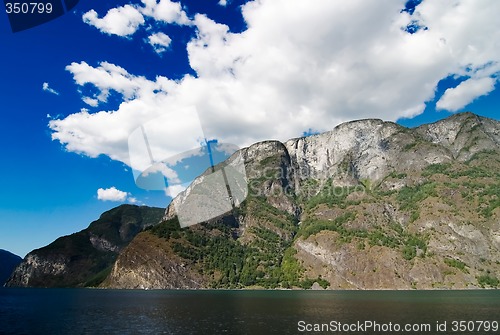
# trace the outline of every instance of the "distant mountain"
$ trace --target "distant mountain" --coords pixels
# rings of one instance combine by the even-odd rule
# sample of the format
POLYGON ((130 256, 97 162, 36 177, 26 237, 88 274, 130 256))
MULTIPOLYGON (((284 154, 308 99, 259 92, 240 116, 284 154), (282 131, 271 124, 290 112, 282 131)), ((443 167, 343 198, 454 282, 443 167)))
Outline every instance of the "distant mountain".
POLYGON ((91 223, 88 228, 68 236, 61 237, 45 247, 33 251, 28 254, 7 282, 6 286, 45 287, 60 287, 93 286, 98 285, 108 274, 110 269, 121 250, 140 232, 144 229, 158 223, 165 209, 131 205, 121 205, 102 214, 99 219, 91 223))
POLYGON ((18 265, 22 262, 22 258, 12 253, 2 249, 0 249, 0 287, 2 287, 9 277, 17 265, 18 265))
POLYGON ((179 227, 177 212, 199 213, 205 209, 194 199, 207 192, 209 171, 196 179, 187 190, 179 194, 167 208, 163 222, 140 234, 120 253, 109 276, 101 285, 113 288, 229 288, 260 287, 271 288, 312 287, 336 289, 430 289, 498 287, 500 275, 500 122, 470 113, 460 113, 438 122, 410 129, 391 122, 373 119, 355 121, 342 124, 329 132, 290 140, 284 143, 273 141, 260 142, 242 150, 216 169, 232 165, 237 154, 243 156, 248 180, 248 196, 232 211, 210 221, 183 229, 179 227))
POLYGON ((329 132, 287 141, 264 141, 242 149, 214 168, 216 173, 222 169, 229 171, 241 157, 244 163, 247 187, 228 172, 225 177, 226 187, 212 183, 214 171, 208 170, 175 198, 166 210, 132 206, 121 206, 105 213, 82 232, 60 238, 47 247, 31 252, 6 283, 11 286, 98 286, 108 288, 313 288, 346 289, 451 289, 500 287, 500 122, 470 113, 461 113, 437 122, 410 129, 391 122, 373 119, 353 121, 339 125, 329 132), (222 213, 219 217, 185 228, 180 227, 178 218, 207 217, 217 212, 222 213), (235 209, 220 212, 219 201, 228 203, 233 198, 235 209), (239 193, 234 198, 225 192, 231 187, 239 193))

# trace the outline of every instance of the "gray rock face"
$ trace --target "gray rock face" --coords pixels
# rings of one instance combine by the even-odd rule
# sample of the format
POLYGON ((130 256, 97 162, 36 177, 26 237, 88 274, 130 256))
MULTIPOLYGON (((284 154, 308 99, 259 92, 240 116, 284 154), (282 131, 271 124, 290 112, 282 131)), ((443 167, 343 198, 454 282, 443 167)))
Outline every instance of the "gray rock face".
POLYGON ((8 286, 17 286, 26 287, 31 286, 32 281, 37 278, 45 276, 49 274, 53 276, 59 276, 66 271, 69 260, 62 255, 56 255, 49 257, 42 257, 36 254, 28 254, 24 260, 16 269, 8 281, 8 286))
POLYGON ((346 123, 338 126, 332 131, 323 134, 287 141, 285 145, 298 169, 300 179, 306 179, 311 178, 324 180, 334 176, 343 177, 341 173, 350 174, 356 178, 379 179, 386 174, 389 165, 390 151, 390 145, 389 138, 401 128, 395 124, 378 120, 362 120, 346 123))
POLYGON ((98 250, 106 252, 106 251, 117 252, 120 250, 119 246, 112 243, 106 239, 102 237, 100 237, 90 232, 89 235, 89 239, 93 247, 98 250))
MULTIPOLYGON (((428 165, 449 162, 454 160, 465 161, 475 153, 484 150, 498 150, 500 145, 500 122, 464 112, 432 124, 424 125, 414 129, 409 129, 393 123, 375 119, 358 120, 341 124, 331 131, 307 137, 292 139, 284 143, 277 141, 264 141, 242 149, 234 155, 243 156, 248 181, 266 177, 270 179, 278 179, 280 186, 287 193, 300 194, 305 181, 313 179, 322 184, 329 180, 339 186, 356 185, 361 181, 368 180, 372 183, 379 183, 392 172, 403 172, 420 171, 428 165), (280 164, 267 164, 266 160, 278 160, 280 164)), ((206 173, 193 181, 192 185, 178 195, 167 208, 164 219, 170 219, 176 215, 175 206, 180 207, 187 199, 194 186, 203 183, 206 173)), ((252 184, 248 185, 250 193, 263 191, 252 189, 252 184)), ((273 189, 273 185, 267 185, 267 194, 273 189)), ((395 189, 403 186, 394 184, 395 189)))
POLYGON ((451 153, 453 157, 461 161, 467 160, 475 153, 480 151, 489 149, 493 150, 497 149, 500 144, 500 132, 497 121, 480 117, 471 113, 461 113, 435 123, 419 126, 416 130, 424 139, 447 148, 451 153))
POLYGON ((172 289, 203 288, 205 283, 204 278, 199 273, 188 266, 179 256, 175 255, 166 243, 161 238, 146 234, 139 234, 125 249, 120 255, 113 267, 109 276, 101 285, 101 287, 109 288, 128 289, 149 289, 153 288, 172 289))

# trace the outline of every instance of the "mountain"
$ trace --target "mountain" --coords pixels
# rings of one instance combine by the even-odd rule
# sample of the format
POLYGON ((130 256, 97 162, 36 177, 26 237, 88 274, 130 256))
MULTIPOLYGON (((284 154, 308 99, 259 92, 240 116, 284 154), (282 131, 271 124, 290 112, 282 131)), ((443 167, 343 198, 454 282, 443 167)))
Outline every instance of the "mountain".
POLYGON ((195 201, 210 187, 211 170, 203 174, 173 200, 167 209, 161 223, 137 235, 118 257, 102 287, 121 288, 227 288, 261 287, 270 288, 391 289, 455 289, 499 286, 500 272, 500 122, 470 113, 460 113, 438 122, 410 129, 391 122, 373 119, 344 123, 325 133, 285 141, 264 141, 242 149, 217 167, 216 172, 230 167, 239 157, 243 157, 248 185, 246 197, 242 202, 236 196, 235 209, 206 222, 180 229, 178 213, 197 212, 202 215, 211 212, 195 201))
POLYGON ((19 265, 22 261, 22 258, 14 254, 0 248, 0 287, 2 287, 18 264, 19 265))
POLYGON ((461 113, 431 124, 410 128, 376 119, 359 120, 342 124, 325 133, 285 141, 264 141, 239 150, 227 160, 202 174, 164 210, 133 206, 121 206, 105 213, 84 231, 58 239, 48 246, 31 252, 6 283, 11 286, 99 286, 105 288, 293 288, 364 289, 451 289, 499 287, 500 269, 500 122, 470 113, 461 113), (201 223, 182 228, 196 218, 210 218, 201 223))
POLYGON ((88 228, 68 236, 61 237, 45 247, 30 252, 15 270, 7 281, 6 286, 41 287, 63 287, 96 286, 107 276, 120 251, 124 249, 135 236, 144 229, 158 223, 165 209, 131 205, 121 205, 102 214, 99 219, 91 223, 88 228))

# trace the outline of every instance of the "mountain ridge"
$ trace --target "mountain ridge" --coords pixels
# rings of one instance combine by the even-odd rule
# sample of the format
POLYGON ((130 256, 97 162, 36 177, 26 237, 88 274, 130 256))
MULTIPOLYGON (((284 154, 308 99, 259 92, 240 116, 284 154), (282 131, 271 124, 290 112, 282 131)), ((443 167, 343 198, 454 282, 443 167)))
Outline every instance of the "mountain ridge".
MULTIPOLYGON (((498 201, 500 125, 498 121, 480 117, 471 113, 461 113, 431 124, 410 128, 376 119, 358 120, 339 125, 329 132, 285 141, 264 141, 242 149, 232 156, 241 155, 245 163, 249 193, 243 202, 237 204, 237 215, 230 213, 205 223, 180 230, 176 228, 176 208, 188 203, 185 199, 196 192, 207 174, 203 174, 173 200, 165 212, 163 223, 144 233, 152 243, 157 243, 167 259, 181 257, 182 271, 171 264, 170 271, 180 276, 162 276, 159 267, 154 283, 145 279, 150 268, 140 270, 128 260, 143 257, 145 264, 154 261, 138 251, 142 242, 136 239, 119 257, 111 275, 105 281, 105 287, 126 288, 176 288, 180 280, 182 287, 282 287, 310 287, 313 283, 335 289, 475 288, 498 285, 500 236, 498 201), (211 249, 222 250, 235 266, 230 265, 211 249), (193 286, 189 283, 195 274, 200 280, 193 286), (245 259, 240 262, 233 254, 238 254, 245 259)), ((219 169, 232 163, 230 158, 219 169)))
POLYGON ((164 209, 132 205, 121 205, 101 214, 99 218, 91 223, 88 227, 79 232, 58 238, 47 246, 31 251, 17 267, 8 280, 5 286, 54 287, 92 286, 100 283, 109 272, 109 268, 114 262, 119 252, 143 229, 157 223, 160 219, 164 209))
MULTIPOLYGON (((115 258, 107 263, 106 271, 95 281, 79 281, 77 285, 127 289, 270 288, 388 289, 461 289, 499 286, 500 264, 500 122, 470 113, 461 113, 433 123, 410 128, 377 119, 357 120, 341 124, 326 133, 291 139, 284 142, 271 140, 259 142, 236 152, 226 161, 216 166, 215 171, 235 166, 240 158, 245 163, 245 197, 236 197, 233 209, 204 222, 181 229, 177 212, 180 208, 185 213, 198 212, 207 218, 212 212, 191 199, 207 191, 205 182, 213 171, 209 169, 178 195, 160 215, 157 223, 146 227, 115 253, 115 258)), ((16 278, 21 278, 31 271, 32 265, 18 268, 16 278)), ((56 258, 50 265, 57 268, 56 258)), ((104 242, 100 248, 110 248, 104 242)), ((223 196, 213 193, 215 198, 223 196)))

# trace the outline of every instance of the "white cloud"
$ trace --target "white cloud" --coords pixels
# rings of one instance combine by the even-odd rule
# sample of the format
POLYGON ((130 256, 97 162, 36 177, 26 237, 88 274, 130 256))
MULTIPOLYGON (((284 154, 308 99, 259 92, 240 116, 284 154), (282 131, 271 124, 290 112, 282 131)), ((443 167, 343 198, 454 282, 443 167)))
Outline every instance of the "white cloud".
MULTIPOLYGON (((99 100, 94 98, 86 97, 82 97, 82 101, 92 107, 97 107, 99 103, 99 100)), ((83 108, 82 111, 83 112, 88 112, 88 109, 83 108)))
POLYGON ((174 23, 180 25, 189 25, 190 21, 185 12, 182 8, 180 2, 175 2, 168 0, 141 0, 145 6, 141 8, 141 11, 145 16, 150 17, 157 21, 159 21, 170 24, 174 23))
POLYGON ((180 183, 180 180, 178 175, 175 170, 169 167, 164 164, 159 163, 154 165, 150 168, 144 173, 144 177, 146 177, 151 174, 158 173, 158 172, 162 174, 165 178, 167 178, 168 182, 173 184, 176 183, 180 183))
POLYGON ((439 109, 444 109, 453 112, 461 109, 478 97, 485 95, 494 90, 496 79, 489 77, 485 77, 477 79, 473 78, 463 81, 456 87, 447 89, 435 106, 439 109))
MULTIPOLYGON (((341 122, 359 118, 374 117, 390 120, 417 115, 423 111, 427 102, 433 99, 438 82, 444 78, 457 75, 471 80, 445 94, 439 104, 443 108, 455 108, 488 91, 500 70, 500 44, 491 42, 500 40, 500 1, 453 0, 425 1, 418 6, 413 16, 401 11, 402 2, 390 0, 368 2, 361 0, 343 1, 317 0, 314 5, 305 0, 263 0, 248 2, 242 9, 248 30, 232 34, 227 26, 217 23, 203 15, 196 15, 192 21, 197 34, 187 45, 190 65, 197 73, 197 78, 187 75, 177 82, 160 76, 152 80, 131 73, 119 66, 104 62, 95 67, 84 62, 74 63, 67 67, 78 85, 94 85, 99 92, 93 99, 105 102, 112 89, 123 96, 123 101, 117 110, 94 113, 82 112, 70 115, 63 119, 51 120, 52 138, 61 142, 67 149, 94 157, 103 154, 130 165, 127 142, 129 135, 142 124, 164 115, 176 115, 155 126, 158 140, 155 146, 163 159, 197 145, 196 140, 185 134, 196 134, 199 125, 182 112, 187 106, 196 108, 205 137, 242 146, 264 139, 286 139, 299 136, 306 130, 319 131, 331 129, 341 122), (403 28, 415 19, 428 28, 409 35, 403 28), (471 89, 466 98, 452 104, 453 92, 471 89)), ((180 4, 167 1, 144 0, 145 6, 141 14, 163 22, 185 22, 180 4)), ((150 159, 144 150, 144 164, 150 159)))
POLYGON ((99 200, 106 201, 124 202, 127 199, 128 193, 119 190, 114 187, 112 187, 107 189, 99 188, 97 191, 97 197, 99 200))
POLYGON ((42 88, 43 90, 56 95, 60 95, 58 94, 60 93, 50 87, 49 84, 50 83, 45 82, 42 84, 42 88))
MULTIPOLYGON (((124 101, 117 111, 102 111, 92 114, 87 111, 72 114, 63 119, 57 119, 49 121, 49 126, 53 130, 52 139, 57 140, 65 144, 68 150, 85 154, 91 157, 96 157, 103 154, 130 166, 128 146, 128 138, 136 128, 151 120, 166 114, 171 118, 163 118, 163 122, 152 122, 148 128, 148 132, 152 137, 149 142, 156 144, 152 149, 159 161, 198 146, 198 138, 186 138, 182 141, 186 134, 202 134, 198 124, 192 121, 198 121, 192 113, 186 113, 184 106, 172 104, 166 92, 175 90, 178 84, 163 77, 157 77, 155 81, 150 81, 144 78, 131 75, 126 72, 115 71, 111 74, 102 66, 93 69, 84 62, 68 68, 80 84, 92 83, 104 91, 108 92, 113 89, 124 94, 124 101), (164 140, 171 142, 169 146, 164 146, 164 140)), ((137 165, 144 168, 150 165, 150 159, 146 154, 137 165)), ((107 63, 106 68, 111 67, 107 63)))
POLYGON ((133 197, 130 197, 126 200, 129 200, 127 201, 133 204, 140 203, 137 199, 133 197))
POLYGON ((107 62, 101 62, 99 66, 95 68, 84 62, 79 63, 73 62, 65 68, 72 73, 75 81, 78 85, 83 86, 86 84, 91 84, 95 86, 100 93, 92 98, 84 96, 83 101, 88 104, 95 107, 100 102, 106 102, 111 89, 123 95, 124 98, 128 100, 136 97, 141 92, 151 92, 154 88, 152 83, 145 78, 131 75, 123 68, 107 62))
POLYGON ((182 8, 180 3, 167 0, 142 0, 143 6, 135 4, 129 4, 110 9, 104 17, 100 18, 97 12, 93 9, 83 14, 82 18, 84 22, 99 29, 103 33, 124 37, 128 37, 136 32, 140 27, 146 23, 146 19, 150 19, 154 21, 159 21, 168 24, 188 25, 191 23, 185 12, 182 8))
POLYGON ((95 27, 104 33, 111 35, 116 35, 124 37, 135 33, 140 25, 144 24, 144 17, 138 9, 131 5, 127 5, 110 9, 103 18, 99 18, 97 13, 94 9, 87 12, 82 17, 84 22, 95 27))
POLYGON ((228 2, 227 0, 219 0, 218 5, 223 6, 223 7, 227 6, 228 2))
POLYGON ((166 188, 165 189, 165 195, 170 197, 173 198, 174 198, 180 193, 186 189, 186 186, 182 185, 172 185, 174 186, 169 186, 166 188))
POLYGON ((167 35, 161 32, 157 33, 154 33, 148 37, 148 42, 154 49, 156 53, 160 54, 166 51, 170 45, 171 41, 172 41, 170 37, 167 35))

